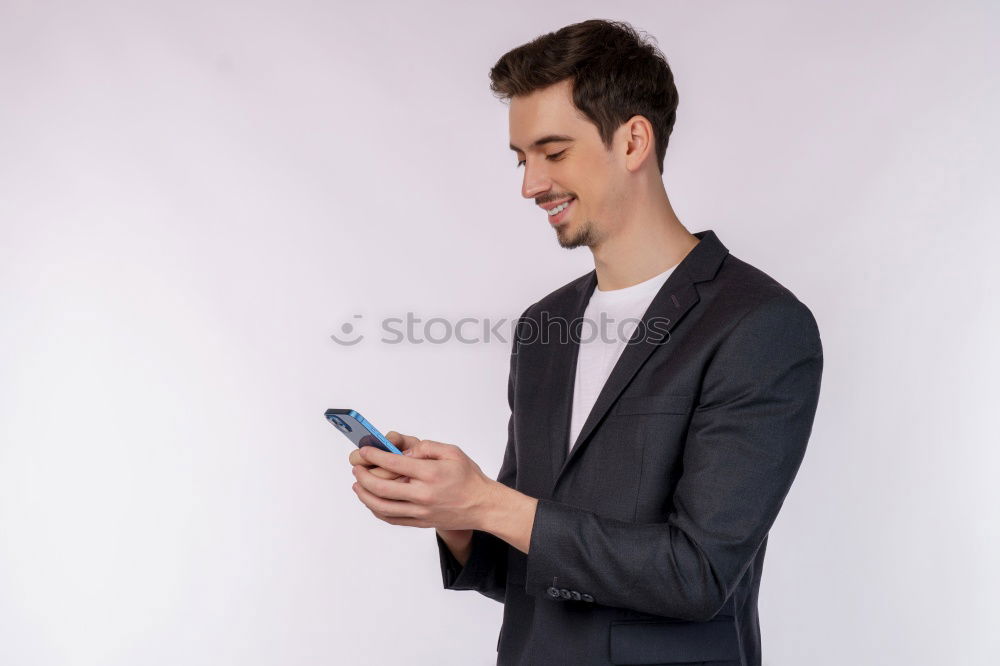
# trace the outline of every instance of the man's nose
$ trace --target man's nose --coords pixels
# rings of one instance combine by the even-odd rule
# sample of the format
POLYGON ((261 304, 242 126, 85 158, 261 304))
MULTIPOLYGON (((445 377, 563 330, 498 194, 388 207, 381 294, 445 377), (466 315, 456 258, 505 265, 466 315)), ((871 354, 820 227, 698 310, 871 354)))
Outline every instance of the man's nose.
POLYGON ((543 170, 536 168, 530 168, 526 166, 524 177, 522 184, 522 196, 525 198, 534 198, 551 188, 551 182, 543 170))

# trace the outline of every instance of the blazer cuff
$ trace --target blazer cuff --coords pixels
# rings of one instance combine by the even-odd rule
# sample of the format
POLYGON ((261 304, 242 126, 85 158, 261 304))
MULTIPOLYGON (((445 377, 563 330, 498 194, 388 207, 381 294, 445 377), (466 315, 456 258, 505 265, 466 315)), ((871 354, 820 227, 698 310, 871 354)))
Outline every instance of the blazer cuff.
POLYGON ((470 553, 465 566, 461 565, 454 556, 447 545, 435 529, 435 535, 438 547, 444 589, 455 590, 478 590, 488 578, 496 563, 495 559, 499 550, 496 542, 501 540, 491 534, 478 530, 473 530, 470 553))
POLYGON ((576 559, 572 554, 581 536, 574 531, 578 529, 581 510, 549 499, 538 498, 537 506, 527 554, 525 589, 526 594, 561 602, 581 601, 587 604, 601 603, 594 595, 600 593, 588 588, 583 580, 573 580, 576 559))

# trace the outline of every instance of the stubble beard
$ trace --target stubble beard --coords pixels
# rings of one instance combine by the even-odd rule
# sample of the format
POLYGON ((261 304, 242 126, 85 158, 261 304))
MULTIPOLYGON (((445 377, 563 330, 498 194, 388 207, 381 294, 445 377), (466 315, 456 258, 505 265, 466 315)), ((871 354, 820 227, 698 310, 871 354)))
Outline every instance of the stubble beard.
POLYGON ((562 227, 556 227, 557 239, 561 247, 568 249, 572 249, 584 246, 591 247, 596 244, 597 237, 592 224, 589 220, 584 220, 582 226, 574 235, 570 235, 569 231, 562 227))

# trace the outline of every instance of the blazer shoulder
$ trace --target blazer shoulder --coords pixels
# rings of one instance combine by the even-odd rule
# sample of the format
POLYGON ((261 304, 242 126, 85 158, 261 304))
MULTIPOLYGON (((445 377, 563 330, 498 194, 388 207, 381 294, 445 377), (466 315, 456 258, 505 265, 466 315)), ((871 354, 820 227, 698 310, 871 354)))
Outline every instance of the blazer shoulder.
POLYGON ((735 323, 742 320, 766 326, 785 327, 818 338, 819 334, 817 322, 811 310, 790 290, 764 271, 730 254, 725 259, 712 285, 714 306, 731 311, 735 323))
POLYGON ((720 295, 726 294, 730 299, 737 300, 751 306, 759 305, 772 300, 802 303, 793 292, 764 271, 729 253, 722 263, 720 269, 712 283, 720 295))

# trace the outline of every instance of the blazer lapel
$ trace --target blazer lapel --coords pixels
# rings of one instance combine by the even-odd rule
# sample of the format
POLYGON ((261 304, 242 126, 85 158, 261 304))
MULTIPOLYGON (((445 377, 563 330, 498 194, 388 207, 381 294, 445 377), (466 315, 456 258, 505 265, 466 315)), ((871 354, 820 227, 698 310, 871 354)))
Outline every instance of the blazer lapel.
POLYGON ((569 309, 573 334, 566 344, 556 345, 554 352, 553 381, 558 397, 552 413, 552 440, 553 496, 559 479, 586 446, 592 433, 617 398, 655 349, 669 342, 668 335, 700 298, 694 284, 713 278, 728 251, 711 229, 692 234, 701 240, 685 257, 671 274, 653 299, 607 380, 568 455, 567 446, 572 414, 572 406, 582 318, 591 295, 596 287, 596 271, 592 271, 579 285, 569 309))
MULTIPOLYGON (((550 346, 547 386, 551 387, 551 394, 554 398, 549 414, 551 473, 549 480, 555 479, 564 462, 569 434, 572 403, 579 343, 584 312, 597 283, 596 272, 593 270, 579 281, 575 289, 569 292, 569 296, 554 314, 569 323, 567 340, 558 340, 550 346)), ((539 325, 544 329, 544 322, 539 325)))

